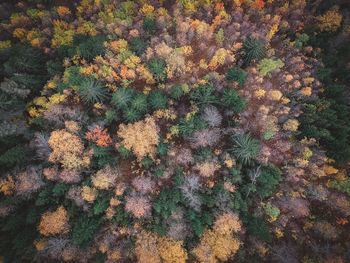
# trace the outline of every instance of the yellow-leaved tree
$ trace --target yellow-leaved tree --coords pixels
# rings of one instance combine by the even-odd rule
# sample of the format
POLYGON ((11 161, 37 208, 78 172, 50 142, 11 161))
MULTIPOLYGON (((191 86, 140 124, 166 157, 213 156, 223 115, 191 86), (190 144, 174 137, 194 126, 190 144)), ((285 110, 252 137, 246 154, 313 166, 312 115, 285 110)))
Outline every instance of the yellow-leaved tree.
POLYGON ((239 220, 238 216, 230 212, 227 212, 217 217, 214 223, 214 226, 212 230, 208 229, 204 231, 203 235, 201 236, 200 243, 194 248, 192 252, 201 263, 215 263, 221 261, 226 261, 232 257, 238 250, 241 244, 241 242, 233 234, 241 230, 241 224, 239 220))
POLYGON ((63 206, 60 206, 58 209, 52 212, 47 212, 42 215, 38 228, 41 235, 48 236, 62 234, 68 233, 69 229, 68 216, 67 212, 63 206))
POLYGON ((155 233, 145 231, 140 233, 137 237, 135 250, 138 262, 147 263, 161 263, 159 262, 168 263, 185 263, 188 257, 185 249, 183 248, 182 241, 178 241, 168 237, 162 237, 155 233))
POLYGON ((147 155, 149 155, 152 157, 155 155, 156 147, 159 141, 158 129, 153 117, 149 117, 143 120, 125 125, 126 124, 120 124, 119 129, 117 133, 119 137, 123 139, 121 144, 126 148, 133 151, 137 158, 140 160, 147 155))

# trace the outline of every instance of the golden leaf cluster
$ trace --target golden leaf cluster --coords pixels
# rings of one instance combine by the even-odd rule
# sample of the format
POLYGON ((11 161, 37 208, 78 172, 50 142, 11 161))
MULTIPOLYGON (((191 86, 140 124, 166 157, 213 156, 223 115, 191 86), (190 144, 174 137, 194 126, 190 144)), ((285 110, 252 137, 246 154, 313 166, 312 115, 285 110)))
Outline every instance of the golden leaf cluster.
POLYGON ((322 32, 323 31, 335 31, 340 27, 342 20, 342 16, 338 11, 334 10, 329 10, 324 14, 320 16, 316 17, 319 22, 319 26, 322 32))
POLYGON ((217 217, 216 221, 215 219, 213 230, 207 229, 201 237, 200 242, 193 250, 192 252, 201 263, 215 263, 221 261, 226 261, 232 257, 238 250, 241 244, 241 243, 238 239, 234 237, 233 233, 240 231, 241 225, 238 216, 230 212, 227 212, 217 217))
POLYGON ((0 180, 0 193, 3 193, 5 195, 9 195, 13 194, 13 193, 15 189, 15 183, 12 177, 13 176, 7 176, 9 177, 0 180))
POLYGON ((90 159, 88 155, 83 155, 84 150, 84 146, 82 141, 78 136, 71 133, 64 129, 60 130, 56 130, 52 132, 48 142, 52 150, 52 152, 49 157, 49 161, 55 163, 61 163, 65 169, 78 169, 83 167, 87 167, 90 163, 90 159))
POLYGON ((177 241, 172 239, 168 237, 162 237, 154 233, 148 232, 142 232, 137 238, 135 251, 139 262, 148 263, 156 263, 160 262, 167 263, 185 263, 188 257, 186 252, 182 245, 182 241, 177 241))
POLYGON ((63 206, 60 206, 56 211, 52 212, 45 212, 41 218, 40 223, 38 228, 41 235, 48 236, 67 233, 69 231, 68 216, 67 212, 63 206))
POLYGON ((119 129, 117 133, 119 137, 123 139, 122 143, 126 149, 133 150, 133 151, 136 156, 139 160, 148 155, 152 157, 155 155, 156 147, 159 141, 158 129, 155 122, 154 118, 149 117, 144 120, 139 121, 134 123, 125 125, 126 124, 120 124, 119 129))

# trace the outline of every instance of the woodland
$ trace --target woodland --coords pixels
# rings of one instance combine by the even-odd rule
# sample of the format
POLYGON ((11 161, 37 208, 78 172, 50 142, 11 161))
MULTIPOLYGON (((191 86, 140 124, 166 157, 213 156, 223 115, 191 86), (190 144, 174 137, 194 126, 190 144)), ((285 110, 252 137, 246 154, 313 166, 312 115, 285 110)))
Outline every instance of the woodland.
POLYGON ((350 263, 350 2, 346 0, 62 0, 1 0, 0 5, 0 263, 34 262, 115 263, 218 263, 223 262, 246 263, 350 263))

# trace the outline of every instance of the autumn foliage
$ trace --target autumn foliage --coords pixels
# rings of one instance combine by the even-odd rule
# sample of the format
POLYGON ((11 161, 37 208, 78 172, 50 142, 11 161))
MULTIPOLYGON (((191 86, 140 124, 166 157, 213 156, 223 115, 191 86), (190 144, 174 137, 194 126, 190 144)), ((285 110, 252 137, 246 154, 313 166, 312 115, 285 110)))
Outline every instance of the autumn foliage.
POLYGON ((131 262, 151 263, 288 262, 314 263, 349 261, 350 181, 348 171, 350 156, 350 109, 348 104, 350 11, 344 1, 268 0, 183 0, 171 1, 139 0, 81 0, 69 1, 32 0, 28 1, 0 1, 0 262, 103 262, 108 263, 131 262))
POLYGON ((69 230, 68 216, 67 212, 64 207, 61 206, 56 210, 52 212, 48 212, 44 213, 40 221, 40 223, 38 227, 40 234, 44 236, 49 236, 63 234, 67 233, 69 230))

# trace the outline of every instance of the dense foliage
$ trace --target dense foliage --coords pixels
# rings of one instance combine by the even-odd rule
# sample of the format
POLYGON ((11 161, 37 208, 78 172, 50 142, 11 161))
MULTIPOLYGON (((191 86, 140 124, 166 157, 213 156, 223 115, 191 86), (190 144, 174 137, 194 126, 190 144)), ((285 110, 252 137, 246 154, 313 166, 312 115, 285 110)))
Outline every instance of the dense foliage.
POLYGON ((74 1, 30 0, 24 1, 2 1, 0 8, 0 262, 114 262, 171 263, 198 262, 205 263, 228 262, 349 262, 350 181, 347 171, 350 159, 349 56, 349 17, 346 4, 333 7, 332 1, 198 0, 154 1, 78 0, 74 1))

